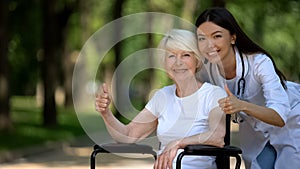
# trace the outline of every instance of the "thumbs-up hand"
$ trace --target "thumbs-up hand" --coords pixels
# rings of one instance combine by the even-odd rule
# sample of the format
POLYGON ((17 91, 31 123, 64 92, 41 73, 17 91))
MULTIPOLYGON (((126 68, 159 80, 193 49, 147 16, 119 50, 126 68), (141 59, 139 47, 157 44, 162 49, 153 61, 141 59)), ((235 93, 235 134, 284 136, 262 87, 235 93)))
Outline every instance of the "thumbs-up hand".
POLYGON ((101 113, 105 113, 109 111, 109 105, 111 101, 109 95, 109 93, 107 85, 104 82, 102 86, 102 90, 98 95, 97 93, 95 105, 97 111, 101 113))
POLYGON ((224 87, 226 92, 228 96, 219 100, 218 103, 219 103, 219 107, 225 112, 223 113, 229 114, 233 114, 233 113, 241 111, 240 104, 241 106, 240 101, 242 100, 239 100, 236 96, 235 97, 229 89, 227 85, 225 85, 225 87, 224 87))

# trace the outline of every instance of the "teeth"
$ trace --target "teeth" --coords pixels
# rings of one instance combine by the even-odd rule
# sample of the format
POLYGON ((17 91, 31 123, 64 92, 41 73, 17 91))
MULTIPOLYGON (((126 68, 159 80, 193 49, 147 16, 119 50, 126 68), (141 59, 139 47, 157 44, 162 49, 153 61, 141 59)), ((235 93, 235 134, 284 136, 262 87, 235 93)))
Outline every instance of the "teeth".
POLYGON ((218 54, 215 50, 214 52, 210 52, 207 54, 212 55, 217 55, 218 54))
POLYGON ((185 69, 178 69, 174 70, 176 73, 182 73, 186 71, 185 69))

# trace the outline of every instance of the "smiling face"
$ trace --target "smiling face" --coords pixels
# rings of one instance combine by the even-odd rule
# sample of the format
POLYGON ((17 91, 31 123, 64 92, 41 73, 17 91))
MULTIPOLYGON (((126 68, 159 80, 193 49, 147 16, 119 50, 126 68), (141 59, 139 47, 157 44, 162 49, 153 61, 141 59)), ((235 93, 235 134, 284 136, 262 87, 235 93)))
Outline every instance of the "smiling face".
POLYGON ((223 61, 227 58, 230 57, 234 57, 234 51, 232 47, 232 46, 235 42, 236 37, 235 35, 231 35, 229 31, 217 25, 212 22, 203 22, 197 29, 198 49, 199 47, 200 52, 209 62, 214 63, 218 63, 223 61))
POLYGON ((190 78, 195 79, 195 75, 197 67, 199 67, 199 62, 195 56, 196 55, 192 52, 185 51, 183 50, 179 50, 169 49, 167 53, 166 53, 164 65, 167 73, 171 79, 178 82, 178 81, 182 81, 186 80, 190 78))

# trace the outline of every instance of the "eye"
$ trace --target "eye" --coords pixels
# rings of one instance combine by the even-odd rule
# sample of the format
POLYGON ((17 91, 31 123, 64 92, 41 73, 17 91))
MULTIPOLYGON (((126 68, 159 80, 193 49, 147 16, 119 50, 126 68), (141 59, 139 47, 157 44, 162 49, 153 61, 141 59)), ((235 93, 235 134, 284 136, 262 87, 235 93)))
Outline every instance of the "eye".
POLYGON ((172 58, 176 56, 172 54, 167 56, 169 57, 167 58, 172 58))
POLYGON ((186 57, 190 57, 192 55, 188 53, 184 53, 183 56, 186 57))
POLYGON ((204 41, 205 39, 206 38, 202 36, 198 36, 198 41, 204 41))
POLYGON ((214 37, 215 39, 224 37, 220 34, 218 34, 214 35, 214 37))

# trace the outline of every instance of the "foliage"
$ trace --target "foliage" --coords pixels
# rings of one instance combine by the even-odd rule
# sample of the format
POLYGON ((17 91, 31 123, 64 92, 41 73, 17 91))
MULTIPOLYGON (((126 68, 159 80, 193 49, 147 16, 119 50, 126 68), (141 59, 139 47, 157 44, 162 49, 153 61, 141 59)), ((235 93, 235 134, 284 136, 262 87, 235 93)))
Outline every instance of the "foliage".
POLYGON ((300 6, 300 2, 292 0, 286 1, 274 0, 276 1, 266 0, 265 1, 257 0, 250 1, 244 0, 237 0, 228 2, 226 6, 233 14, 237 19, 241 26, 252 39, 258 43, 270 53, 273 57, 279 69, 282 70, 287 77, 288 80, 300 82, 300 70, 299 66, 294 65, 300 62, 300 51, 296 49, 300 45, 299 39, 297 34, 300 27, 299 19, 300 6))
POLYGON ((35 97, 23 96, 14 96, 12 99, 12 110, 11 114, 14 127, 13 132, 9 133, 0 133, 0 151, 19 149, 19 148, 37 145, 53 141, 63 140, 70 139, 74 137, 79 136, 85 134, 79 123, 76 115, 73 109, 67 109, 60 107, 58 110, 58 120, 60 125, 56 127, 50 128, 41 128, 41 107, 36 106, 36 101, 35 97))
POLYGON ((41 11, 39 7, 39 1, 35 0, 32 1, 28 7, 28 1, 21 1, 13 0, 10 4, 10 17, 9 21, 11 34, 11 40, 9 44, 9 59, 11 67, 10 69, 11 73, 11 84, 12 94, 28 94, 33 95, 35 92, 35 87, 37 82, 39 78, 39 66, 38 62, 37 55, 41 46, 41 23, 40 21, 41 11))
MULTIPOLYGON (((272 54, 279 69, 283 71, 289 80, 300 82, 300 67, 296 65, 300 62, 300 51, 297 50, 300 43, 297 33, 300 28, 299 16, 300 8, 300 0, 290 0, 286 1, 278 0, 226 0, 226 7, 231 11, 247 34, 255 41, 261 45, 272 54)), ((36 85, 40 80, 40 62, 43 55, 41 34, 43 26, 41 6, 42 1, 36 0, 25 1, 17 0, 11 0, 9 9, 10 13, 9 19, 10 29, 9 59, 12 95, 36 95, 36 85)), ((72 14, 68 23, 68 30, 65 36, 67 54, 74 53, 78 53, 88 39, 99 29, 106 24, 112 21, 115 1, 105 0, 78 0, 79 5, 72 14)), ((128 15, 140 12, 163 12, 185 18, 193 23, 198 14, 211 5, 214 1, 180 0, 165 1, 161 0, 142 1, 136 0, 126 0, 123 5, 122 16, 128 15), (186 4, 196 2, 194 9, 186 8, 186 4)), ((140 109, 144 104, 149 95, 145 91, 143 86, 151 85, 152 89, 157 88, 164 83, 168 83, 167 78, 161 78, 163 72, 153 74, 151 84, 147 83, 149 80, 148 76, 153 72, 145 71, 136 76, 132 81, 130 88, 133 104, 140 109)), ((20 137, 25 137, 23 133, 28 133, 21 130, 31 127, 30 131, 37 130, 42 120, 40 114, 41 108, 34 107, 21 110, 17 107, 13 107, 12 112, 12 117, 14 121, 16 135, 20 134, 20 137), (31 124, 26 126, 19 118, 25 116, 27 112, 31 115, 31 119, 25 120, 31 124)), ((123 47, 121 55, 123 59, 134 52, 148 47, 147 35, 138 35, 126 39, 121 42, 123 47)), ((115 68, 115 54, 111 50, 104 59, 97 75, 97 80, 103 81, 110 78, 105 76, 112 75, 115 68)), ((154 37, 151 48, 156 46, 160 38, 154 37)), ((60 0, 61 7, 73 0, 60 0)), ((48 129, 47 133, 51 136, 52 129, 48 129)), ((59 113, 60 119, 66 113, 59 113)), ((5 135, 11 138, 16 136, 5 135)), ((17 137, 12 140, 20 140, 17 137)), ((61 126, 65 123, 60 121, 61 126)), ((89 68, 90 64, 85 66, 89 68)))

